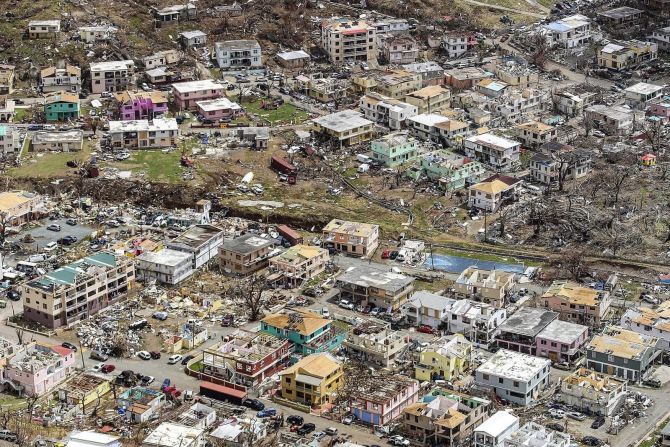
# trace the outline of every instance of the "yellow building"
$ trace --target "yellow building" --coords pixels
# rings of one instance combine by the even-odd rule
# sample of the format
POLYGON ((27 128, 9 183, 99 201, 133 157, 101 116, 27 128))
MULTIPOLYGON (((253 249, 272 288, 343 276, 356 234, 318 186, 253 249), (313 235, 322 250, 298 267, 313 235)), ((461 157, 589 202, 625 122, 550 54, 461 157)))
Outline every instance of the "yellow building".
POLYGON ((313 278, 324 270, 326 263, 330 260, 328 250, 320 247, 298 244, 288 249, 280 255, 273 257, 270 261, 269 269, 273 274, 273 282, 280 282, 289 287, 299 287, 303 282, 313 278))
POLYGON ((449 107, 451 95, 450 90, 438 85, 434 85, 420 89, 409 94, 405 98, 405 102, 406 102, 417 107, 419 114, 430 113, 437 113, 449 107))
POLYGON ((331 397, 343 383, 343 369, 341 363, 329 353, 318 353, 305 357, 295 364, 280 373, 281 381, 281 397, 310 406, 319 406, 329 402, 331 397))
POLYGON ((420 354, 420 360, 415 366, 415 378, 420 381, 430 381, 438 379, 449 380, 465 372, 469 368, 472 349, 472 345, 462 334, 456 334, 441 339, 435 343, 427 347, 420 354))
POLYGON ((111 383, 109 379, 97 375, 89 374, 82 374, 67 382, 67 385, 58 390, 58 397, 60 401, 64 401, 71 405, 76 405, 81 406, 83 411, 87 410, 98 405, 98 400, 111 391, 111 383))
POLYGON ((656 59, 658 48, 657 44, 649 42, 644 42, 637 40, 632 40, 624 42, 610 43, 601 48, 597 52, 597 62, 599 67, 618 70, 625 69, 642 62, 656 59))

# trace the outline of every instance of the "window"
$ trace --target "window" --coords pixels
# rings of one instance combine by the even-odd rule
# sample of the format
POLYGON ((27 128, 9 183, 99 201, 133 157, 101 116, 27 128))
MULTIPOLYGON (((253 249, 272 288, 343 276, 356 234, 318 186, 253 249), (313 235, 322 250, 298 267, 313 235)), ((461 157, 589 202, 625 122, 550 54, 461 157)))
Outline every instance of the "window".
POLYGON ((504 379, 502 378, 498 378, 498 380, 499 384, 503 384, 504 383, 504 379))
POLYGON ((483 380, 489 380, 489 375, 487 374, 483 374, 483 380))

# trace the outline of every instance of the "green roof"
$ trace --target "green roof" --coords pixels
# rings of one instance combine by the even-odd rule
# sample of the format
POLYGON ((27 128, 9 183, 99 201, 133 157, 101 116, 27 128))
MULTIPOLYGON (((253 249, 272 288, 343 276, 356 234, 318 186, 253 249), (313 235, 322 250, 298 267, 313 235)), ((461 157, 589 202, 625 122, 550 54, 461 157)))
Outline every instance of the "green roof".
POLYGON ((0 126, 0 136, 5 136, 7 133, 7 128, 4 126, 0 126))
POLYGON ((97 266, 107 268, 112 268, 116 266, 116 258, 112 253, 100 252, 91 256, 86 257, 48 273, 36 282, 47 286, 53 284, 62 285, 66 284, 69 285, 74 284, 78 273, 80 273, 79 269, 85 268, 89 266, 97 266))

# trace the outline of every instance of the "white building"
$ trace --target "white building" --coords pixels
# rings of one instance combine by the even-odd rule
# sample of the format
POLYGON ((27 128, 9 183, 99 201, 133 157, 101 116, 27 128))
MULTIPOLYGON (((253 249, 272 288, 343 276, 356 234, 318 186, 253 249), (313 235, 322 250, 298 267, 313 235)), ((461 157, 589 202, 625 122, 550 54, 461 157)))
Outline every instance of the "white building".
POLYGON ((576 14, 542 26, 546 35, 549 45, 556 45, 565 48, 573 48, 583 46, 592 40, 593 36, 591 29, 591 22, 589 18, 583 15, 576 14))
POLYGON ((363 20, 342 18, 334 18, 324 21, 321 25, 321 46, 332 62, 337 64, 347 62, 354 62, 359 61, 364 62, 376 60, 377 56, 376 29, 363 20))
POLYGON ((540 397, 541 391, 549 386, 549 374, 551 363, 550 359, 542 358, 509 350, 501 349, 475 371, 475 381, 478 387, 495 392, 499 397, 512 403, 525 406, 530 404, 540 397))
POLYGON ((250 70, 259 69, 263 67, 261 48, 259 43, 255 40, 230 40, 232 41, 216 42, 215 47, 217 65, 221 68, 228 71, 243 70, 250 70))
POLYGON ((362 322, 354 327, 348 334, 343 346, 347 349, 349 356, 358 359, 367 363, 372 363, 382 367, 388 367, 394 362, 396 355, 402 351, 408 344, 406 339, 403 334, 397 331, 391 330, 390 323, 380 320, 371 319, 362 322))
POLYGON ((176 423, 170 422, 163 422, 146 437, 142 443, 142 447, 205 447, 206 441, 205 430, 198 428, 190 427, 176 423))
POLYGON ((441 46, 447 53, 449 58, 453 59, 462 57, 465 54, 474 46, 475 41, 470 33, 456 32, 451 32, 443 35, 441 46))
POLYGON ((199 30, 195 30, 191 31, 187 31, 179 33, 179 40, 182 45, 187 48, 192 47, 198 47, 206 45, 207 41, 207 34, 199 30))
POLYGON ((110 141, 113 148, 132 149, 140 149, 176 146, 179 133, 179 128, 175 118, 155 118, 151 120, 109 121, 109 127, 110 141))
POLYGON ((445 144, 453 143, 462 139, 468 134, 468 124, 462 121, 450 119, 442 115, 430 113, 417 115, 409 118, 409 126, 413 134, 418 138, 422 140, 445 144))
POLYGON ((505 439, 503 443, 504 447, 568 447, 570 444, 570 436, 569 434, 547 429, 543 426, 534 422, 528 422, 505 439))
POLYGON ((493 342, 495 337, 500 331, 499 326, 507 320, 507 312, 505 308, 498 308, 486 303, 477 302, 466 299, 454 301, 447 310, 446 314, 443 318, 449 332, 462 334, 477 346, 486 348, 493 342))
POLYGON ((515 431, 519 428, 519 418, 508 411, 498 411, 480 425, 474 429, 473 440, 475 447, 502 447, 505 440, 515 431))
POLYGON ((663 51, 668 51, 670 48, 670 27, 665 27, 653 31, 651 36, 647 36, 647 40, 656 43, 659 49, 663 51))
POLYGON ((540 112, 547 110, 551 104, 550 96, 548 91, 528 88, 520 91, 507 92, 496 99, 495 109, 495 113, 500 116, 511 122, 515 122, 521 120, 526 120, 531 116, 540 112))
POLYGON ((21 151, 21 147, 19 143, 19 134, 18 130, 13 127, 0 125, 0 156, 14 155, 18 155, 21 151))
POLYGON ((500 172, 506 172, 510 170, 519 163, 520 148, 521 144, 520 142, 502 137, 490 133, 480 134, 465 139, 464 146, 466 156, 473 158, 489 166, 494 170, 500 172))
POLYGON ((644 109, 650 100, 651 101, 661 97, 664 91, 664 86, 646 83, 644 82, 639 82, 629 87, 624 90, 626 104, 630 105, 632 107, 644 109))
POLYGON ((370 92, 359 99, 359 107, 366 118, 394 130, 401 129, 405 124, 407 119, 415 116, 418 112, 416 106, 407 103, 399 100, 387 97, 378 93, 370 92))
POLYGON ((553 96, 556 109, 561 113, 570 117, 582 115, 583 112, 586 107, 591 104, 596 94, 589 92, 583 92, 578 94, 565 91, 553 94, 553 96))
POLYGON ((82 41, 88 43, 93 43, 97 41, 104 41, 109 40, 115 35, 118 30, 115 26, 85 26, 78 28, 78 33, 82 41))
POLYGON ((69 434, 69 440, 65 447, 121 447, 120 437, 118 436, 101 433, 92 430, 90 431, 86 431, 69 434))
POLYGON ((634 111, 629 108, 615 105, 609 106, 602 104, 596 104, 585 109, 585 119, 589 126, 593 129, 601 131, 610 136, 629 134, 633 129, 634 111))
POLYGON ((594 371, 586 368, 579 368, 561 381, 561 387, 557 399, 561 402, 581 412, 611 417, 627 394, 628 390, 626 380, 594 371))
POLYGON ((456 300, 425 291, 416 291, 401 307, 401 312, 409 324, 416 326, 426 325, 436 329, 442 322, 448 314, 456 300))
POLYGON ((55 37, 60 33, 61 29, 61 25, 60 20, 36 20, 28 22, 28 34, 31 39, 42 38, 51 38, 55 37))
POLYGON ((471 208, 477 208, 489 212, 496 212, 503 203, 516 200, 519 187, 522 185, 522 180, 499 174, 494 175, 468 188, 468 206, 471 208))
POLYGON ((62 67, 53 66, 42 69, 40 73, 40 85, 43 93, 62 91, 69 91, 77 93, 81 90, 81 69, 78 67, 67 64, 62 67))
POLYGON ((195 225, 191 227, 177 237, 166 244, 166 248, 190 254, 192 257, 192 269, 196 270, 205 264, 211 259, 218 257, 218 248, 223 242, 224 238, 222 229, 213 225, 201 225, 195 225))
POLYGON ((146 251, 137 257, 136 275, 138 280, 155 280, 160 283, 172 285, 178 284, 193 274, 193 256, 192 254, 167 248, 157 251, 146 251))
POLYGON ((135 80, 134 73, 135 65, 133 60, 123 60, 121 61, 112 61, 93 63, 90 64, 91 81, 91 93, 96 94, 104 91, 111 92, 118 92, 132 89, 135 80))

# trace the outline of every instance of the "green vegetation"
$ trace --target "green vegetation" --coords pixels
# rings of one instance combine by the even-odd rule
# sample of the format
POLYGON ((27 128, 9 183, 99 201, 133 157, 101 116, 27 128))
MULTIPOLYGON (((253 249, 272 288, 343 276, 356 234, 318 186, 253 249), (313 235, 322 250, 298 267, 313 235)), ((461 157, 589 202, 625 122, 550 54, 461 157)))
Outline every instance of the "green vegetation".
POLYGON ((271 100, 263 99, 256 99, 251 102, 243 102, 242 106, 248 114, 253 114, 258 116, 261 120, 266 121, 272 125, 284 123, 299 123, 305 120, 309 116, 306 112, 297 108, 293 104, 285 103, 273 110, 266 110, 262 108, 263 102, 271 103, 271 100))
POLYGON ((27 403, 25 399, 17 397, 17 396, 9 394, 2 394, 0 397, 0 407, 3 408, 16 408, 16 409, 27 406, 27 403))
POLYGON ((21 156, 22 166, 13 169, 9 171, 9 175, 15 177, 41 177, 45 178, 60 177, 75 173, 76 169, 68 167, 66 163, 71 160, 75 160, 78 162, 84 162, 88 160, 89 156, 93 149, 94 143, 86 141, 83 146, 82 151, 76 153, 72 152, 50 153, 41 153, 37 154, 29 151, 29 139, 26 138, 21 156))
POLYGON ((147 180, 172 183, 179 183, 182 179, 182 167, 180 163, 181 151, 173 151, 166 153, 159 150, 139 150, 131 153, 131 158, 118 163, 117 167, 131 171, 134 173, 144 173, 147 180))
POLYGON ((204 371, 204 365, 202 361, 198 361, 190 365, 189 369, 195 372, 200 372, 204 371))
POLYGON ((16 108, 15 111, 14 122, 22 122, 24 118, 28 115, 30 109, 26 108, 16 108))

